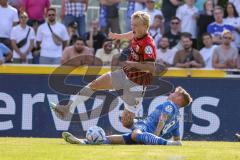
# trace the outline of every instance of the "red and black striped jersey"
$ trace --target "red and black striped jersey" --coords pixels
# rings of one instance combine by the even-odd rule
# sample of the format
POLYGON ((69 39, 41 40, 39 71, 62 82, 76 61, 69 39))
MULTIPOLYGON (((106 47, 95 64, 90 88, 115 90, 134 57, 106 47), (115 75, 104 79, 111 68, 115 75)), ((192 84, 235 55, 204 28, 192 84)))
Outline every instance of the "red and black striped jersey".
MULTIPOLYGON (((128 59, 129 61, 140 62, 150 61, 154 62, 156 59, 156 48, 154 42, 152 38, 148 33, 147 35, 140 39, 134 38, 131 43, 131 51, 130 55, 128 59)), ((135 68, 132 69, 127 71, 123 66, 123 69, 128 78, 135 83, 139 84, 140 85, 148 85, 151 83, 153 75, 149 72, 144 72, 139 70, 135 68)))

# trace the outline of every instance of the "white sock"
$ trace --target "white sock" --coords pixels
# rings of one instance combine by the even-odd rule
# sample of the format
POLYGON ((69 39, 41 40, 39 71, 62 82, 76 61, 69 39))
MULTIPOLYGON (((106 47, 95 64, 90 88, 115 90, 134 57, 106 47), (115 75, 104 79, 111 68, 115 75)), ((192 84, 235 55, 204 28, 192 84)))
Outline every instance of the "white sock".
POLYGON ((87 86, 83 88, 77 93, 79 94, 75 95, 70 99, 72 103, 71 103, 70 107, 70 111, 74 111, 74 110, 78 104, 85 101, 91 97, 91 95, 95 92, 89 87, 87 86))

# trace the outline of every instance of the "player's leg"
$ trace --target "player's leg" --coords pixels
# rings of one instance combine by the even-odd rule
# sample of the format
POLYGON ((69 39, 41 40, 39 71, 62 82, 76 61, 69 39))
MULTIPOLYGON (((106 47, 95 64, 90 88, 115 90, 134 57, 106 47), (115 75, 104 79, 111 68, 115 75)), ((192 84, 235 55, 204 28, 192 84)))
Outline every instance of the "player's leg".
MULTIPOLYGON (((98 90, 108 90, 113 88, 112 83, 112 79, 110 73, 107 73, 102 75, 95 80, 90 83, 81 89, 77 94, 72 97, 67 105, 63 105, 57 104, 59 105, 50 104, 50 105, 53 109, 53 110, 59 118, 63 119, 68 116, 71 117, 70 111, 73 111, 78 104, 85 101, 90 97, 91 97, 94 92, 98 90)), ((70 117, 69 119, 71 119, 70 117)))
POLYGON ((147 132, 142 132, 141 130, 137 129, 133 131, 131 135, 132 140, 136 141, 138 143, 149 145, 181 145, 181 142, 179 141, 167 141, 167 140, 157 136, 151 133, 147 132))
POLYGON ((71 108, 75 108, 80 102, 84 102, 86 100, 90 97, 91 97, 94 92, 98 90, 108 90, 113 89, 112 83, 112 79, 110 73, 107 73, 102 75, 95 80, 93 81, 83 88, 71 99, 70 104, 71 108))
POLYGON ((131 129, 134 122, 135 114, 139 109, 142 105, 143 96, 144 96, 145 89, 143 86, 137 85, 132 82, 129 82, 132 84, 126 88, 124 88, 123 92, 124 110, 122 116, 122 123, 124 127, 131 129))
POLYGON ((87 140, 85 139, 80 139, 71 134, 72 133, 67 132, 63 132, 62 134, 62 138, 67 142, 71 144, 87 144, 87 140))
MULTIPOLYGON (((89 144, 87 140, 88 139, 80 139, 71 134, 72 133, 67 132, 63 132, 62 135, 63 139, 67 142, 71 144, 89 144)), ((127 135, 125 134, 123 135, 114 135, 106 136, 106 140, 104 140, 102 144, 125 144, 125 142, 124 135, 127 135)))
POLYGON ((123 136, 124 135, 109 135, 111 136, 106 136, 106 140, 102 143, 105 144, 125 144, 125 142, 123 136))

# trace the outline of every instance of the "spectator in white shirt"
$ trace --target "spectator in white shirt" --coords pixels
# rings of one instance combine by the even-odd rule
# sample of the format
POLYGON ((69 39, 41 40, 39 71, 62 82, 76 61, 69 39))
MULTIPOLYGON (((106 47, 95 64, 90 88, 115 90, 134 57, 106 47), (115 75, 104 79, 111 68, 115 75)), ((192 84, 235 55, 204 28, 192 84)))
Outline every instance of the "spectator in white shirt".
POLYGON ((156 57, 156 61, 163 62, 166 66, 170 66, 169 67, 173 65, 173 61, 175 54, 176 53, 174 49, 169 49, 169 41, 168 37, 164 36, 163 36, 160 41, 159 45, 159 49, 157 51, 156 57))
POLYGON ((0 42, 4 44, 9 48, 11 48, 10 34, 12 29, 14 25, 16 25, 19 20, 18 15, 17 9, 14 8, 8 4, 8 0, 0 0, 0 33, 0 42))
POLYGON ((186 32, 191 33, 193 41, 193 47, 196 48, 197 44, 196 38, 197 38, 197 20, 198 9, 194 6, 195 0, 185 0, 186 3, 178 8, 176 14, 176 15, 181 21, 181 32, 186 32))
POLYGON ((218 45, 213 45, 213 42, 211 34, 207 33, 205 33, 202 35, 202 39, 204 46, 200 51, 201 56, 202 56, 205 63, 205 68, 212 68, 212 57, 214 50, 217 46, 218 45))
POLYGON ((148 13, 150 16, 150 26, 153 24, 154 18, 156 15, 161 15, 163 18, 163 16, 162 12, 158 9, 155 9, 155 1, 157 0, 147 0, 146 3, 146 9, 144 11, 148 13))
POLYGON ((35 38, 34 31, 31 27, 27 25, 28 16, 26 12, 22 12, 21 14, 20 12, 20 24, 14 27, 11 32, 11 42, 13 50, 13 62, 16 63, 32 63, 32 52, 31 52, 34 46, 34 40, 35 38))
POLYGON ((114 49, 114 48, 112 40, 106 39, 104 43, 103 42, 103 46, 102 48, 97 50, 95 57, 101 60, 103 65, 110 65, 114 56, 115 55, 119 54, 118 49, 114 49))
POLYGON ((161 15, 156 15, 154 18, 153 25, 150 26, 149 32, 152 37, 154 40, 156 46, 158 45, 163 33, 164 33, 164 29, 163 18, 161 15))
POLYGON ((41 45, 40 58, 40 64, 60 64, 60 61, 62 56, 62 52, 63 50, 66 46, 69 39, 69 36, 66 28, 63 24, 56 22, 56 9, 54 8, 49 8, 47 12, 47 22, 39 26, 37 33, 37 40, 38 46, 41 45))
POLYGON ((236 29, 232 31, 234 37, 234 41, 233 45, 234 45, 238 48, 240 48, 240 20, 239 14, 237 12, 235 7, 232 3, 228 2, 224 12, 225 15, 223 16, 225 17, 223 21, 224 21, 224 23, 232 26, 236 29))

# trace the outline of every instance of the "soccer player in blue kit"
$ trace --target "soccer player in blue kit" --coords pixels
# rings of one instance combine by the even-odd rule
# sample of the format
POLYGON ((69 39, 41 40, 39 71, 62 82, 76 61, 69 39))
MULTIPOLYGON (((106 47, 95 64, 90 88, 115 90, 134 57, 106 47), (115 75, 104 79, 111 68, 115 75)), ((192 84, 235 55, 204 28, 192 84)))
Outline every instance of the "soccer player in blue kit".
MULTIPOLYGON (((180 139, 179 126, 179 120, 180 116, 179 109, 188 105, 192 102, 191 96, 181 87, 177 87, 174 92, 170 94, 165 102, 156 107, 154 111, 144 120, 140 120, 134 123, 131 128, 132 132, 121 135, 113 135, 107 136, 103 144, 135 144, 158 145, 181 145, 180 139), (170 141, 161 137, 168 134, 170 134, 173 138, 174 141, 170 141)), ((68 143, 75 144, 88 144, 86 139, 79 139, 74 136, 68 132, 63 132, 62 136, 68 143)))

